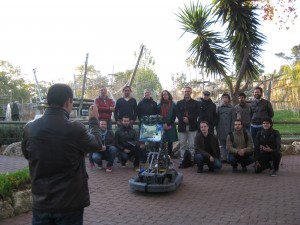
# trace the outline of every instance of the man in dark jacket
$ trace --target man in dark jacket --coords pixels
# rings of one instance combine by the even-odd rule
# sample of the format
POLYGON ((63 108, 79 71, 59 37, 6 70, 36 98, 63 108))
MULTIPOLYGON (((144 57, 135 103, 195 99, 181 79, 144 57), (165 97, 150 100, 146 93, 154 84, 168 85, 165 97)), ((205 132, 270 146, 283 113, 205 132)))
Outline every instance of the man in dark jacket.
POLYGON ((262 124, 262 119, 265 118, 272 118, 274 115, 273 109, 271 103, 267 100, 263 99, 262 96, 263 91, 261 87, 256 87, 254 90, 253 95, 255 99, 251 102, 250 106, 251 112, 251 130, 252 138, 255 142, 257 132, 262 129, 263 125, 262 124))
POLYGON ((115 110, 114 113, 114 117, 117 125, 120 127, 123 116, 129 116, 130 120, 130 124, 133 124, 135 121, 137 117, 137 102, 135 98, 131 97, 131 87, 129 86, 125 86, 123 89, 123 97, 119 98, 116 102, 115 110))
POLYGON ((121 166, 124 167, 126 166, 126 162, 130 159, 130 157, 134 156, 134 168, 139 168, 140 164, 140 159, 144 160, 146 158, 146 154, 144 149, 140 148, 139 141, 138 133, 130 124, 130 120, 129 116, 123 116, 122 120, 122 124, 117 130, 115 134, 115 146, 118 148, 121 161, 121 166))
POLYGON ((83 214, 84 208, 90 205, 86 168, 85 167, 85 156, 87 152, 94 151, 102 147, 99 138, 99 130, 98 111, 96 105, 91 106, 89 110, 89 123, 92 128, 90 134, 83 124, 77 121, 69 121, 69 115, 72 110, 73 104, 73 93, 71 88, 64 84, 55 84, 48 89, 47 100, 49 106, 42 117, 27 124, 24 129, 22 144, 22 151, 25 157, 29 162, 33 203, 33 219, 32 224, 83 224, 83 214))
POLYGON ((100 120, 100 135, 102 147, 96 152, 90 153, 89 156, 91 168, 94 168, 94 163, 96 163, 98 169, 102 169, 103 163, 102 165, 102 160, 107 160, 106 171, 107 172, 112 172, 112 169, 115 158, 117 152, 117 148, 114 145, 114 134, 112 130, 108 130, 106 120, 100 120))
MULTIPOLYGON (((177 102, 176 109, 176 113, 178 120, 178 127, 179 137, 180 149, 181 159, 183 159, 184 154, 185 150, 187 150, 191 152, 192 158, 194 155, 194 139, 197 133, 198 126, 197 122, 198 112, 198 102, 195 100, 191 98, 192 90, 190 87, 185 87, 184 92, 184 99, 177 102)), ((183 168, 185 167, 182 164, 178 167, 183 168)))
POLYGON ((200 123, 200 132, 196 135, 194 144, 195 146, 195 161, 197 164, 198 168, 197 172, 202 174, 204 164, 207 164, 210 172, 214 172, 215 169, 220 169, 222 168, 222 164, 220 160, 220 152, 219 143, 217 138, 214 134, 210 133, 209 132, 209 127, 208 122, 204 121, 203 121, 201 122, 200 123))
POLYGON ((266 119, 262 119, 263 124, 263 128, 259 131, 257 133, 256 137, 254 150, 255 166, 255 172, 260 174, 263 170, 268 169, 272 170, 271 176, 277 176, 277 173, 279 169, 280 160, 282 155, 280 150, 281 148, 281 137, 279 131, 275 130, 272 127, 272 123, 273 125, 272 119, 268 118, 264 118, 266 119))
POLYGON ((203 94, 203 98, 200 99, 199 104, 199 110, 198 125, 201 121, 205 121, 209 123, 209 132, 213 134, 214 134, 214 128, 216 124, 217 118, 216 108, 216 104, 212 102, 211 98, 210 97, 210 92, 208 91, 204 91, 203 94))
POLYGON ((152 99, 151 94, 151 90, 149 89, 145 89, 144 92, 144 98, 138 104, 138 118, 140 122, 143 116, 146 116, 153 115, 157 115, 158 113, 157 103, 152 99))

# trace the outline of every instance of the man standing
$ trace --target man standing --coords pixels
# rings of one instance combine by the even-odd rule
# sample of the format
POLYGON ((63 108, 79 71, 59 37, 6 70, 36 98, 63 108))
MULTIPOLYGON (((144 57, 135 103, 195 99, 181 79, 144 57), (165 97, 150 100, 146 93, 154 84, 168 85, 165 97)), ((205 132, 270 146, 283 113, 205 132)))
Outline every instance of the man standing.
POLYGON ((250 132, 251 114, 251 112, 249 104, 246 103, 246 97, 245 93, 239 93, 239 97, 238 98, 239 102, 240 103, 235 106, 236 116, 236 118, 242 121, 243 121, 243 125, 244 129, 250 132))
POLYGON ((198 168, 197 172, 202 174, 204 164, 207 164, 210 172, 214 172, 215 169, 221 169, 222 165, 220 159, 220 150, 218 141, 217 137, 213 134, 209 132, 209 127, 208 122, 204 121, 203 121, 201 122, 200 123, 200 132, 196 135, 194 144, 195 146, 195 161, 197 164, 198 168))
POLYGON ((255 142, 255 148, 254 152, 255 162, 255 171, 256 173, 260 173, 264 170, 270 168, 268 169, 272 170, 271 176, 275 177, 276 176, 279 169, 279 166, 282 155, 280 151, 281 147, 281 137, 279 131, 275 130, 272 127, 272 123, 273 125, 272 119, 268 118, 264 118, 266 119, 262 119, 263 125, 262 130, 258 131, 255 142))
POLYGON ((140 160, 141 158, 144 162, 146 158, 146 156, 145 149, 141 149, 139 145, 139 141, 138 132, 132 128, 130 124, 130 120, 129 116, 123 116, 121 123, 115 134, 115 144, 119 151, 119 153, 121 161, 121 166, 124 167, 126 166, 126 162, 130 159, 130 157, 134 156, 134 168, 139 168, 140 164, 140 160))
POLYGON ((203 93, 203 97, 199 102, 199 115, 198 120, 199 124, 201 121, 207 121, 209 124, 209 132, 214 134, 214 128, 216 124, 217 119, 216 108, 216 104, 212 102, 211 98, 210 97, 210 92, 208 91, 204 91, 203 93))
POLYGON ((120 127, 123 116, 129 116, 130 120, 131 125, 132 124, 135 122, 137 115, 137 103, 136 99, 130 96, 131 92, 131 87, 129 86, 125 86, 123 89, 123 97, 118 99, 116 102, 116 105, 114 114, 115 120, 118 126, 120 127))
POLYGON ((48 107, 42 117, 27 124, 24 129, 22 144, 22 152, 29 163, 33 204, 33 215, 32 224, 36 225, 49 224, 70 224, 83 225, 83 209, 90 204, 85 158, 86 153, 97 150, 102 147, 99 138, 99 130, 98 111, 95 105, 91 106, 89 110, 89 123, 92 128, 90 134, 83 124, 77 121, 69 121, 69 115, 72 110, 73 104, 73 93, 71 88, 64 84, 54 84, 49 89, 47 96, 48 107))
POLYGON ((100 95, 99 97, 95 99, 95 104, 97 105, 99 116, 99 120, 104 120, 107 122, 107 126, 108 130, 112 130, 112 124, 111 119, 112 113, 115 109, 115 103, 112 99, 107 96, 107 88, 105 87, 101 87, 100 90, 100 95))
POLYGON ((220 106, 218 106, 217 111, 217 117, 218 115, 217 124, 217 136, 219 140, 221 152, 221 158, 222 162, 227 162, 228 152, 226 148, 226 143, 227 135, 231 132, 233 131, 233 127, 236 115, 233 107, 230 103, 230 98, 229 94, 225 93, 224 93, 221 98, 222 102, 220 106))
POLYGON ((256 87, 254 90, 253 94, 255 99, 252 101, 250 106, 251 110, 251 129, 252 139, 255 140, 257 132, 262 129, 262 119, 267 117, 272 119, 274 115, 273 109, 271 103, 267 100, 263 99, 262 96, 263 91, 261 87, 256 87))
MULTIPOLYGON (((184 92, 184 99, 177 102, 176 109, 176 113, 178 120, 178 127, 179 137, 180 149, 181 159, 183 159, 184 154, 185 150, 191 151, 190 152, 193 158, 194 154, 194 140, 197 133, 198 126, 197 122, 198 110, 198 102, 195 100, 191 98, 192 90, 190 87, 185 87, 184 92)), ((181 164, 178 168, 185 168, 185 166, 181 164)))
POLYGON ((114 135, 112 131, 107 129, 107 122, 104 120, 100 120, 100 135, 102 147, 96 152, 91 153, 89 154, 90 164, 92 168, 94 167, 94 163, 96 163, 98 169, 102 169, 102 160, 107 160, 106 171, 107 172, 111 172, 116 154, 117 153, 117 149, 114 145, 114 135))
POLYGON ((236 119, 234 123, 234 131, 228 134, 227 139, 226 145, 229 152, 228 160, 232 167, 232 172, 237 172, 238 163, 240 163, 242 167, 242 172, 247 172, 247 166, 254 162, 253 153, 253 143, 251 135, 246 131, 243 128, 242 120, 236 119))
POLYGON ((144 98, 138 104, 138 118, 141 123, 141 120, 144 115, 145 116, 153 115, 157 115, 158 113, 157 103, 152 99, 151 94, 151 90, 149 89, 145 89, 144 92, 144 98))

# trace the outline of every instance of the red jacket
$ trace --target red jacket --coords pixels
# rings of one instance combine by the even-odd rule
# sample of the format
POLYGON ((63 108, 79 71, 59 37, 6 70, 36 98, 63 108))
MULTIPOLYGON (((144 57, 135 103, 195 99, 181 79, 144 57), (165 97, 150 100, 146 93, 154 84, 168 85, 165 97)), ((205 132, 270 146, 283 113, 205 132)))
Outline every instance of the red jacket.
POLYGON ((107 120, 111 120, 112 110, 111 112, 110 107, 114 107, 115 106, 115 102, 110 98, 106 96, 107 97, 103 98, 100 96, 96 99, 95 98, 95 103, 97 106, 99 114, 99 121, 100 119, 107 120))

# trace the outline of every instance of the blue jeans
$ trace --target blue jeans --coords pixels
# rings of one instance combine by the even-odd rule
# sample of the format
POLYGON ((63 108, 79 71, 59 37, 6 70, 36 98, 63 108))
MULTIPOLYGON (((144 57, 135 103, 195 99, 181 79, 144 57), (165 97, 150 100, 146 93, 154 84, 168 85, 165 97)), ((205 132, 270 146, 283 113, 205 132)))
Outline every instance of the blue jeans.
POLYGON ((71 225, 69 224, 76 225, 83 225, 83 215, 84 209, 80 209, 80 210, 70 212, 60 213, 52 213, 40 212, 33 210, 32 225, 71 225))
POLYGON ((199 167, 203 167, 204 164, 207 164, 210 170, 216 169, 218 170, 222 168, 222 164, 220 160, 216 158, 214 158, 214 162, 210 162, 209 157, 207 157, 200 153, 196 153, 194 159, 195 161, 198 166, 199 167))
POLYGON ((242 157, 243 156, 236 155, 229 153, 228 158, 229 163, 230 163, 233 168, 237 168, 239 162, 243 168, 244 167, 245 167, 253 163, 254 161, 254 157, 251 155, 246 156, 248 155, 246 155, 242 157))
POLYGON ((252 137, 252 139, 255 146, 256 136, 259 130, 260 131, 262 129, 262 125, 260 126, 255 126, 251 125, 250 129, 252 137))
POLYGON ((92 154, 92 158, 94 162, 98 164, 100 166, 102 166, 102 160, 107 160, 107 166, 113 166, 113 162, 114 162, 117 151, 117 148, 114 146, 106 146, 106 151, 103 151, 95 152, 92 154))

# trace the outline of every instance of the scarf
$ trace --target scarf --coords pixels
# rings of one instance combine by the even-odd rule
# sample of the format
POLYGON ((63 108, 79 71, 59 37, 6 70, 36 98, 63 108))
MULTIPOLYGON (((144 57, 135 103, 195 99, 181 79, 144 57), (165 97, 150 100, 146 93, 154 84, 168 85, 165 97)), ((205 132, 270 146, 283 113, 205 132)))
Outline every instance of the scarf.
POLYGON ((161 107, 161 115, 163 119, 163 120, 167 120, 166 119, 171 107, 171 101, 167 100, 166 100, 162 102, 161 107))
POLYGON ((100 132, 102 145, 105 146, 105 140, 108 130, 107 129, 103 132, 101 129, 100 132))

